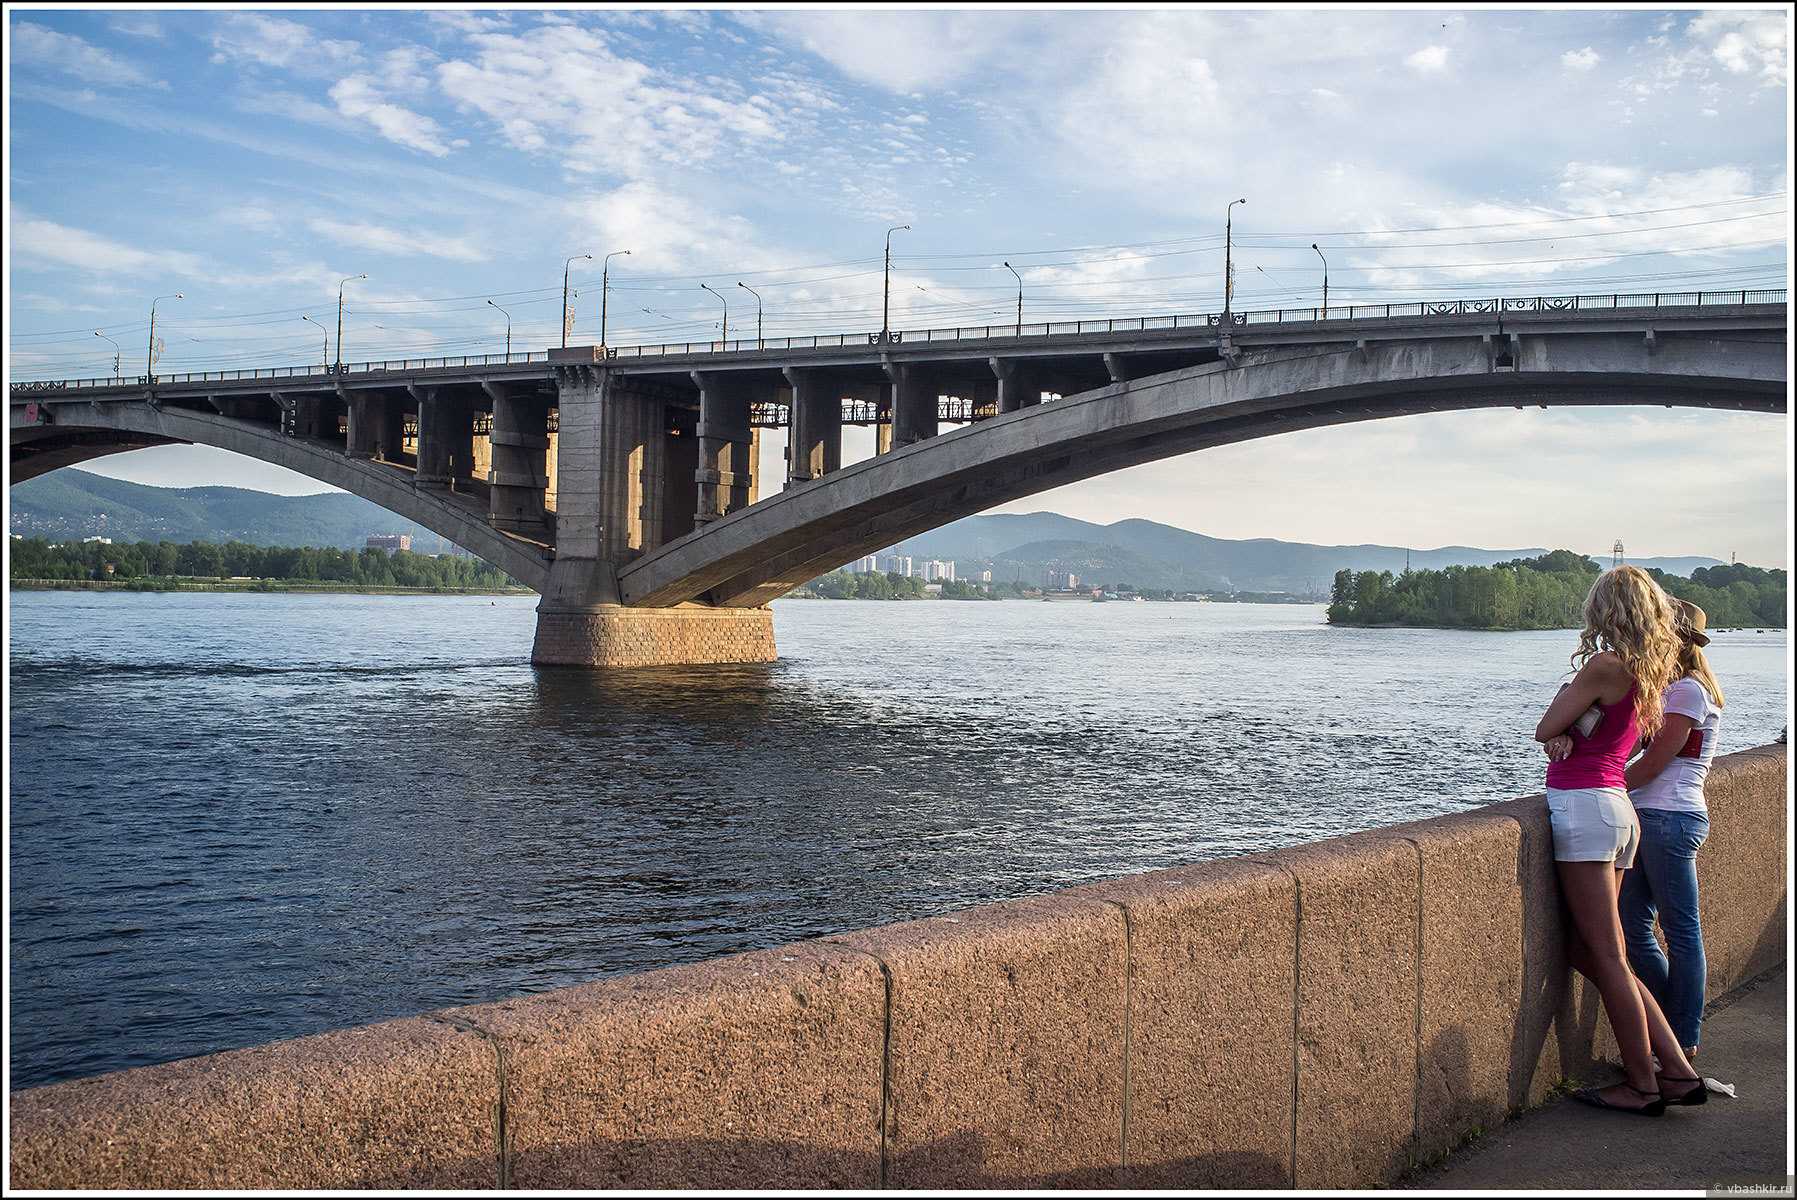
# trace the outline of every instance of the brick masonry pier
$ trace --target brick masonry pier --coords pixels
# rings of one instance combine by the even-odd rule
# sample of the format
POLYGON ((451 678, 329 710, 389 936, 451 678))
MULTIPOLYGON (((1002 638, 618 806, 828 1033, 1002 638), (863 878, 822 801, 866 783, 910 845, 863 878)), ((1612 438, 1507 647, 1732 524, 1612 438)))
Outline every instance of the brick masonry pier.
POLYGON ((535 665, 604 668, 773 662, 777 656, 770 608, 716 608, 694 604, 663 608, 630 608, 619 605, 596 606, 588 611, 567 612, 539 611, 531 662, 535 665))
MULTIPOLYGON (((1381 1185, 1543 1098, 1564 1077, 1592 1078, 1613 1049, 1594 991, 1568 975, 1546 807, 1538 796, 1319 843, 1079 887, 1056 894, 529 996, 23 1091, 10 1097, 13 1188, 1023 1188, 1333 1188, 1381 1185)), ((1713 996, 1785 958, 1788 765, 1782 745, 1719 758, 1708 781, 1713 832, 1698 859, 1713 996)))

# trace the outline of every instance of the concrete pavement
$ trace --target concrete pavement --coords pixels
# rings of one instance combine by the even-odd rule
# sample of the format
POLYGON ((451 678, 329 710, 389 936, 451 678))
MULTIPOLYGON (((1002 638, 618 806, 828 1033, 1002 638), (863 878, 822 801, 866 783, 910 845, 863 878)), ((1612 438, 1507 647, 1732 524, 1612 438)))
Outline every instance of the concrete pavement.
POLYGON ((1786 1183, 1788 1139, 1786 1057, 1787 966, 1781 965, 1712 1003, 1706 1017, 1697 1068, 1703 1075, 1736 1085, 1739 1098, 1714 1097, 1704 1107, 1672 1108, 1660 1119, 1646 1119, 1610 1113, 1563 1100, 1537 1108, 1470 1143, 1439 1164, 1401 1181, 1404 1188, 1454 1191, 1707 1189, 1719 1183, 1786 1183))

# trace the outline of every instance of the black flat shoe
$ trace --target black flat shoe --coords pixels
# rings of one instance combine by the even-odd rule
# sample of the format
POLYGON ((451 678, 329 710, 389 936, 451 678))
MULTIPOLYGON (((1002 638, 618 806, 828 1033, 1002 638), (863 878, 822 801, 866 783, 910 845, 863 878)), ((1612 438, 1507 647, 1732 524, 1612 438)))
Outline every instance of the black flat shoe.
POLYGON ((1710 1094, 1707 1084, 1702 1077, 1672 1077, 1661 1074, 1657 1077, 1662 1084, 1669 1082, 1697 1082, 1698 1086, 1675 1098, 1664 1099, 1667 1105, 1689 1106, 1701 1105, 1707 1102, 1710 1094))
POLYGON ((1659 1092, 1645 1092, 1626 1083, 1618 1084, 1648 1101, 1642 1106, 1629 1106, 1614 1104, 1604 1099, 1599 1088, 1580 1089, 1571 1093, 1571 1099, 1595 1107, 1628 1114, 1651 1117, 1659 1117, 1663 1115, 1668 1103, 1659 1092))

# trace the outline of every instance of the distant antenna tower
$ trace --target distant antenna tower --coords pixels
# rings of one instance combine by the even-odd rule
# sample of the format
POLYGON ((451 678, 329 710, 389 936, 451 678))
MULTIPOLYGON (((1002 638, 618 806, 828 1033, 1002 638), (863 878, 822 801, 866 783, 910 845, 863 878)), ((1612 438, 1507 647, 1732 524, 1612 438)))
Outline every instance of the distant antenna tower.
POLYGON ((1613 548, 1613 560, 1612 564, 1613 568, 1622 565, 1625 560, 1624 543, 1619 539, 1615 541, 1613 548))

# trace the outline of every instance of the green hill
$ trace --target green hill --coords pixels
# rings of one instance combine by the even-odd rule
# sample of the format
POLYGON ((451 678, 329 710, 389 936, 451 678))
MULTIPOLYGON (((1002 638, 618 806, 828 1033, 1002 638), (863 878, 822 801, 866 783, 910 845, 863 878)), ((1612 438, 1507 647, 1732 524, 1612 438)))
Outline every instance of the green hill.
POLYGON ((304 546, 360 549, 372 533, 412 534, 415 549, 433 553, 448 547, 443 538, 366 500, 344 493, 285 496, 232 487, 161 488, 114 479, 67 467, 12 487, 10 533, 51 539, 106 535, 115 541, 242 542, 262 546, 304 546))

